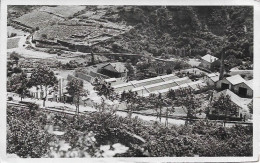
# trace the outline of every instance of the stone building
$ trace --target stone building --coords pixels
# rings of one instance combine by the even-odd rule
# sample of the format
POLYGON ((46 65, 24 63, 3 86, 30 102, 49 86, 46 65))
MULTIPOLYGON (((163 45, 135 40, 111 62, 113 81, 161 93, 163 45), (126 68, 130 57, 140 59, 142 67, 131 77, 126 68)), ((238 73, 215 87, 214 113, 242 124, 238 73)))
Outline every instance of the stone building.
POLYGON ((210 69, 213 64, 217 64, 217 61, 219 65, 220 63, 218 58, 213 56, 209 54, 208 54, 202 57, 201 58, 201 64, 200 65, 205 68, 208 69, 210 69))

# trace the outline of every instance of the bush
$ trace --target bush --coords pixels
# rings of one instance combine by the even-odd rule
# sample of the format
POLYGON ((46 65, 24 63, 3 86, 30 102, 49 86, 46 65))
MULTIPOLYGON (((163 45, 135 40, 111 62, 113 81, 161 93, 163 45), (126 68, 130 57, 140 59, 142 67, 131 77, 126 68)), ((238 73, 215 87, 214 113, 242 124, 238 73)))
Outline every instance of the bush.
POLYGON ((13 37, 17 36, 17 33, 11 33, 10 37, 13 37))
POLYGON ((8 99, 8 101, 12 101, 13 99, 13 97, 9 96, 8 99))
MULTIPOLYGON (((228 156, 252 156, 253 144, 252 140, 253 132, 252 126, 241 126, 237 125, 233 127, 227 128, 222 127, 222 125, 208 121, 200 121, 196 122, 192 125, 182 126, 171 125, 166 127, 162 124, 143 121, 137 118, 124 118, 116 115, 114 111, 108 111, 109 108, 99 112, 94 112, 87 115, 72 116, 59 113, 48 113, 48 120, 46 112, 37 111, 33 113, 25 109, 15 108, 8 106, 7 113, 7 152, 16 154, 21 157, 50 157, 50 148, 54 142, 58 142, 62 139, 69 143, 71 147, 71 151, 77 151, 77 153, 87 152, 92 157, 96 157, 95 153, 101 145, 120 143, 130 148, 127 152, 117 156, 130 156, 134 157, 143 156, 161 157, 166 156, 175 156, 179 157, 188 156, 228 156), (60 138, 50 135, 44 128, 46 124, 51 124, 63 128, 65 134, 60 138), (85 136, 92 132, 96 141, 89 144, 82 136, 85 136)), ((79 156, 84 158, 84 155, 79 156)))

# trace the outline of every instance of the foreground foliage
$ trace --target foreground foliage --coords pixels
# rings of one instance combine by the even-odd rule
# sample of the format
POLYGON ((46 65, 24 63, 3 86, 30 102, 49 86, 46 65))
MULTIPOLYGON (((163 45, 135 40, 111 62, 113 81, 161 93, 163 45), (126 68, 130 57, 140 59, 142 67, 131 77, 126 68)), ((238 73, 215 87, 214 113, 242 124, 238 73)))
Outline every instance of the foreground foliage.
POLYGON ((225 128, 218 124, 206 121, 201 121, 197 122, 192 125, 182 126, 178 126, 170 125, 166 128, 163 124, 157 123, 152 124, 141 120, 137 118, 125 118, 117 116, 114 111, 106 111, 91 113, 87 115, 71 116, 60 113, 48 113, 39 111, 18 108, 9 106, 7 110, 7 153, 14 153, 21 157, 53 157, 53 148, 59 148, 59 142, 65 142, 69 144, 69 149, 60 153, 59 157, 103 157, 100 149, 101 145, 111 145, 116 143, 120 143, 130 148, 127 152, 122 154, 116 154, 115 157, 162 156, 175 156, 179 157, 184 156, 252 156, 253 144, 252 139, 253 131, 252 127, 237 126, 229 128, 225 128), (59 136, 50 134, 46 129, 46 125, 53 125, 58 127, 66 134, 59 136))

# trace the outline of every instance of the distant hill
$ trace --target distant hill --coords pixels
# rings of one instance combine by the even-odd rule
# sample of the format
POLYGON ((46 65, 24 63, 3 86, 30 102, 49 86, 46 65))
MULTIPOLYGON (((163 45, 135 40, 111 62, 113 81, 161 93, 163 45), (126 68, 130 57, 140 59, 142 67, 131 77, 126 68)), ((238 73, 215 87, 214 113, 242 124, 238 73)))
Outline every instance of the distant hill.
MULTIPOLYGON (((253 8, 248 6, 214 6, 210 7, 206 6, 117 6, 81 6, 69 9, 69 13, 65 12, 65 8, 58 6, 45 7, 31 6, 23 8, 14 6, 9 6, 8 11, 10 20, 20 20, 20 23, 29 26, 37 23, 32 21, 28 21, 32 16, 29 14, 37 12, 39 16, 43 12, 42 25, 39 31, 44 31, 47 35, 49 30, 53 33, 52 29, 60 29, 56 27, 60 25, 88 26, 86 25, 96 26, 96 30, 88 28, 84 34, 93 33, 91 38, 85 38, 81 35, 80 41, 84 41, 94 39, 93 49, 97 52, 125 52, 139 54, 151 54, 155 56, 163 55, 163 53, 168 54, 184 56, 201 56, 210 53, 219 57, 222 50, 226 51, 226 56, 234 56, 237 58, 244 58, 248 57, 252 59, 253 53, 252 49, 253 43, 253 8), (108 31, 112 26, 116 29, 110 29, 118 31, 108 35, 93 34, 101 29, 106 28, 102 31, 108 31), (46 14, 52 15, 50 21, 59 20, 59 21, 49 23, 46 14), (225 44, 223 40, 227 40, 225 44)), ((74 33, 65 34, 61 37, 69 38, 73 38, 69 41, 76 42, 73 35, 78 35, 83 32, 76 32, 74 33)), ((40 19, 34 21, 40 22, 40 19)))

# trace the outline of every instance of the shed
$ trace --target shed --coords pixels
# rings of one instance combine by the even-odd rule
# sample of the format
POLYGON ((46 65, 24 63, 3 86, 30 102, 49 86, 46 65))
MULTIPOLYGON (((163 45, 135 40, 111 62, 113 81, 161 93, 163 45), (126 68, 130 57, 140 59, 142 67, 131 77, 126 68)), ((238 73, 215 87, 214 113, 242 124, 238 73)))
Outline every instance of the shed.
POLYGON ((202 59, 201 64, 204 68, 210 69, 212 64, 220 59, 218 59, 218 58, 213 56, 209 54, 204 55, 206 56, 201 57, 201 61, 202 59))
POLYGON ((225 89, 234 90, 234 86, 243 82, 245 82, 245 80, 239 75, 235 75, 233 76, 232 76, 224 78, 221 80, 217 82, 217 88, 220 89, 224 90, 225 89))
POLYGON ((238 84, 234 86, 234 92, 240 96, 245 97, 253 97, 253 80, 248 80, 250 81, 246 81, 238 84))

